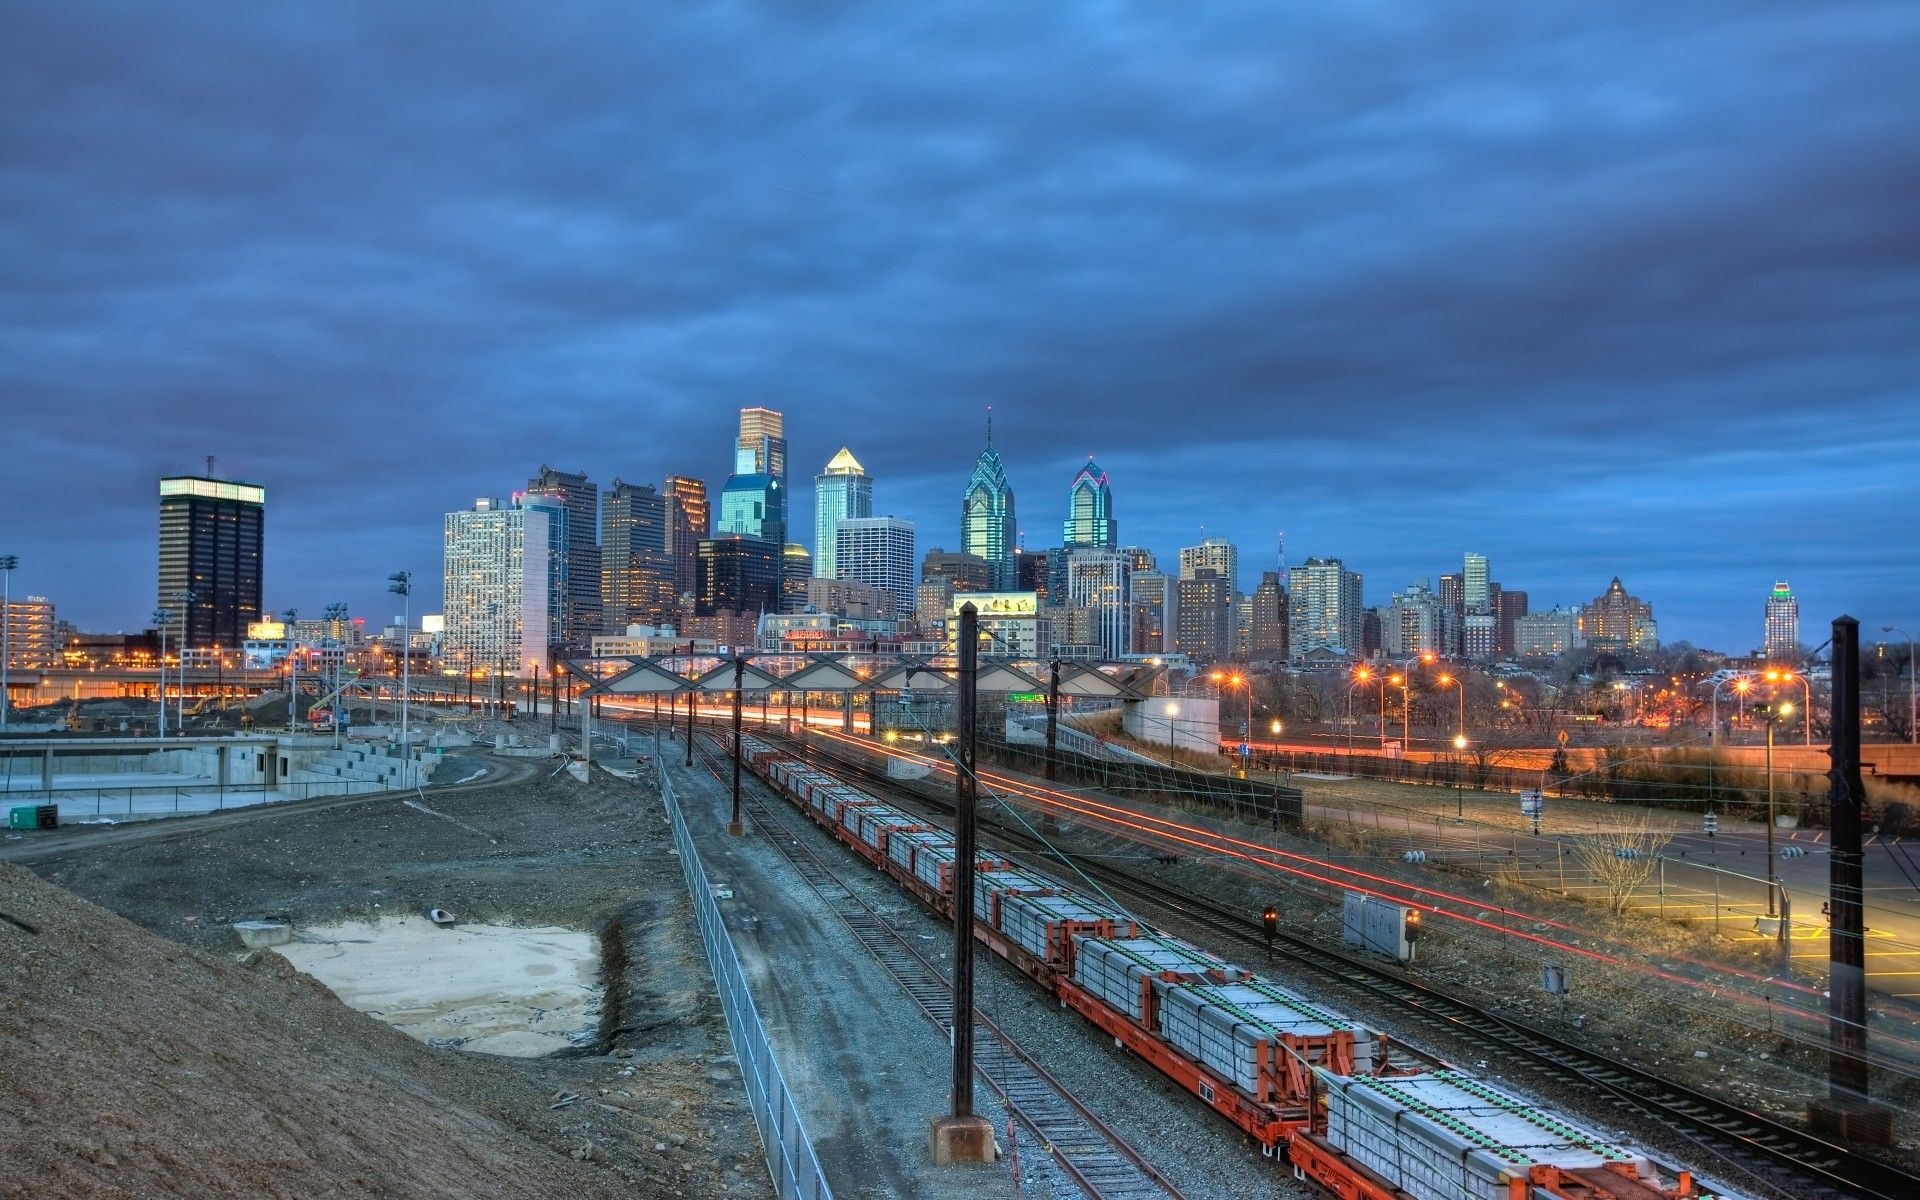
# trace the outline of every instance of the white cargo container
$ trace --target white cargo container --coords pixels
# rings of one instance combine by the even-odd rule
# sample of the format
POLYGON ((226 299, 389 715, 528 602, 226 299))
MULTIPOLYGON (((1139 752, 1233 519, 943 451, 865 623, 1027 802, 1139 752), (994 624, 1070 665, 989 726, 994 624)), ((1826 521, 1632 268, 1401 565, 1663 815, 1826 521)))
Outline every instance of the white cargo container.
POLYGON ((1404 962, 1413 960, 1415 952, 1415 938, 1418 928, 1416 910, 1359 892, 1347 891, 1343 897, 1343 942, 1404 962))
POLYGON ((1070 952, 1073 925, 1115 921, 1115 933, 1130 937, 1134 931, 1130 918, 1106 905, 1086 902, 1075 896, 1014 894, 1002 898, 998 928, 1006 937, 1039 959, 1050 961, 1063 960, 1070 952), (1068 931, 1063 937, 1055 933, 1064 925, 1068 931))

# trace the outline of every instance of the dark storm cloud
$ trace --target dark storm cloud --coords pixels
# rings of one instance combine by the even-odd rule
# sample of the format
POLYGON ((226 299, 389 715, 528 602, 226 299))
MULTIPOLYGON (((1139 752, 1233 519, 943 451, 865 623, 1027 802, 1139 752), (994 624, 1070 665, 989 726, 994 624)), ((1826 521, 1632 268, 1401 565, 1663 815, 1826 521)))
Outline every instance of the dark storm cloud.
POLYGON ((400 564, 437 574, 439 514, 519 485, 542 460, 607 479, 726 474, 733 408, 766 403, 788 412, 797 482, 846 442, 881 479, 880 508, 920 519, 922 547, 954 544, 957 496, 992 402, 1031 545, 1056 541, 1066 479, 1090 451, 1114 477, 1124 536, 1169 553, 1205 528, 1241 540, 1251 570, 1284 527, 1292 553, 1337 553, 1368 574, 1370 600, 1481 549, 1504 581, 1550 603, 1594 595, 1615 572, 1658 603, 1665 631, 1744 649, 1773 575, 1793 577, 1814 613, 1917 619, 1911 462, 1920 442, 1920 142, 1920 9, 1890 2, 1821 5, 1341 7, 933 4, 111 6, 16 7, 0 50, 0 367, 11 494, 61 497, 5 521, 22 578, 86 625, 134 625, 150 605, 154 475, 197 468, 203 454, 271 489, 269 588, 274 604, 375 603, 371 584, 400 564))

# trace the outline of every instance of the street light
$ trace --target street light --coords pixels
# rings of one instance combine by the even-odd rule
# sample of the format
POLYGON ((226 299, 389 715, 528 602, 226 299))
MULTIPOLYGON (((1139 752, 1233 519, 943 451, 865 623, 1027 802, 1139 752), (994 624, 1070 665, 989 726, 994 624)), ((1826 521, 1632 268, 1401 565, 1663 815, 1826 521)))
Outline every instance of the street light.
POLYGON ((1810 681, 1804 676, 1790 669, 1780 668, 1769 668, 1765 673, 1765 678, 1771 682, 1795 681, 1801 683, 1803 688, 1803 702, 1802 721, 1805 745, 1811 747, 1811 722, 1814 712, 1811 697, 1810 681))
MULTIPOLYGON (((1464 824, 1463 794, 1461 783, 1462 770, 1460 764, 1457 760, 1455 766, 1456 814, 1456 824, 1464 824)), ((1463 733, 1458 733, 1452 741, 1457 754, 1465 751, 1468 745, 1468 740, 1463 733)))
POLYGON ((1920 687, 1920 677, 1916 673, 1916 669, 1920 667, 1920 663, 1916 663, 1914 655, 1915 645, 1913 636, 1901 628, 1888 625, 1882 627, 1882 631, 1888 633, 1898 633, 1907 638, 1909 652, 1907 662, 1907 670, 1909 681, 1909 742, 1920 743, 1920 726, 1916 726, 1916 687, 1920 687))
POLYGON ((176 726, 178 735, 185 736, 185 702, 187 689, 185 656, 189 610, 191 606, 198 598, 198 594, 191 590, 179 590, 173 596, 179 607, 180 633, 177 643, 177 651, 179 658, 178 672, 180 685, 176 726))
POLYGON ((1793 705, 1789 702, 1767 705, 1764 710, 1766 722, 1766 755, 1767 799, 1766 832, 1768 899, 1768 917, 1776 916, 1775 903, 1776 890, 1774 833, 1775 825, 1775 785, 1772 762, 1776 719, 1792 715, 1793 705))
POLYGON ((282 613, 286 646, 285 660, 288 668, 289 703, 289 732, 295 731, 297 723, 298 662, 294 639, 294 628, 297 618, 297 610, 290 608, 282 613))
POLYGON ((406 761, 411 762, 409 718, 410 714, 410 611, 411 573, 403 570, 390 575, 388 592, 403 597, 403 620, 401 634, 402 671, 401 696, 401 748, 406 761))
POLYGON ((1456 677, 1447 672, 1439 675, 1438 682, 1443 686, 1454 686, 1458 693, 1459 706, 1455 740, 1457 745, 1464 741, 1465 728, 1464 717, 1464 676, 1456 677))
POLYGON ((1716 683, 1710 696, 1711 714, 1710 744, 1718 745, 1720 731, 1718 721, 1718 697, 1721 688, 1730 685, 1743 696, 1751 689, 1751 679, 1745 676, 1738 676, 1716 683))
POLYGON ((166 673, 166 654, 167 628, 171 621, 172 613, 164 608, 156 608, 151 615, 160 636, 160 646, 158 660, 158 708, 157 739, 164 741, 166 721, 166 699, 165 695, 166 673))
POLYGON ((1367 667, 1360 667, 1355 670, 1347 690, 1347 741, 1348 769, 1351 770, 1351 759, 1354 751, 1353 740, 1354 721, 1353 714, 1353 704, 1354 688, 1372 679, 1372 673, 1367 667))
POLYGON ((0 731, 5 731, 9 722, 10 696, 8 677, 8 670, 10 663, 10 628, 13 621, 10 598, 10 573, 19 566, 17 555, 0 555, 0 580, 5 581, 0 587, 0 731))
POLYGON ((1169 726, 1169 765, 1177 768, 1177 762, 1175 756, 1175 734, 1176 728, 1174 719, 1179 714, 1179 704, 1170 701, 1164 705, 1164 710, 1169 726))

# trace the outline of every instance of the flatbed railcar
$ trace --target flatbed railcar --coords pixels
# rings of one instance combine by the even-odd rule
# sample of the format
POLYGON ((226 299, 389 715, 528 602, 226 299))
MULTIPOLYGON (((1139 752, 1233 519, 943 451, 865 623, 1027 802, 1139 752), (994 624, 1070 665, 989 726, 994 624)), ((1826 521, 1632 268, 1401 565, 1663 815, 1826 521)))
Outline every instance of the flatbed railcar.
MULTIPOLYGON (((974 912, 978 940, 1083 1017, 1254 1138, 1269 1156, 1284 1156, 1300 1178, 1313 1180, 1345 1200, 1708 1200, 1687 1172, 1669 1180, 1638 1153, 1471 1077, 1449 1070, 1415 1070, 1391 1064, 1384 1035, 1219 957, 1144 925, 1111 901, 985 853, 977 855, 974 912)), ((751 769, 826 830, 943 917, 952 918, 955 850, 948 833, 760 739, 742 737, 742 757, 751 769)))

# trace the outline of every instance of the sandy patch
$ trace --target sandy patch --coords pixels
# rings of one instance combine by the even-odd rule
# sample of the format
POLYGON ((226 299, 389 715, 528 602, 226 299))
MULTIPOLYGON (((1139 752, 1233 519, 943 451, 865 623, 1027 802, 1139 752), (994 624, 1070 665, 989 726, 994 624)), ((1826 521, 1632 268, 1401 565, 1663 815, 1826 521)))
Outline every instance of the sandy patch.
POLYGON ((327 926, 297 927, 294 942, 275 948, 298 969, 320 980, 348 1005, 427 1043, 499 1055, 535 1057, 592 1039, 600 1009, 599 954, 596 938, 583 932, 555 927, 520 928, 484 925, 435 926, 424 918, 409 916, 372 923, 350 922, 327 926))

